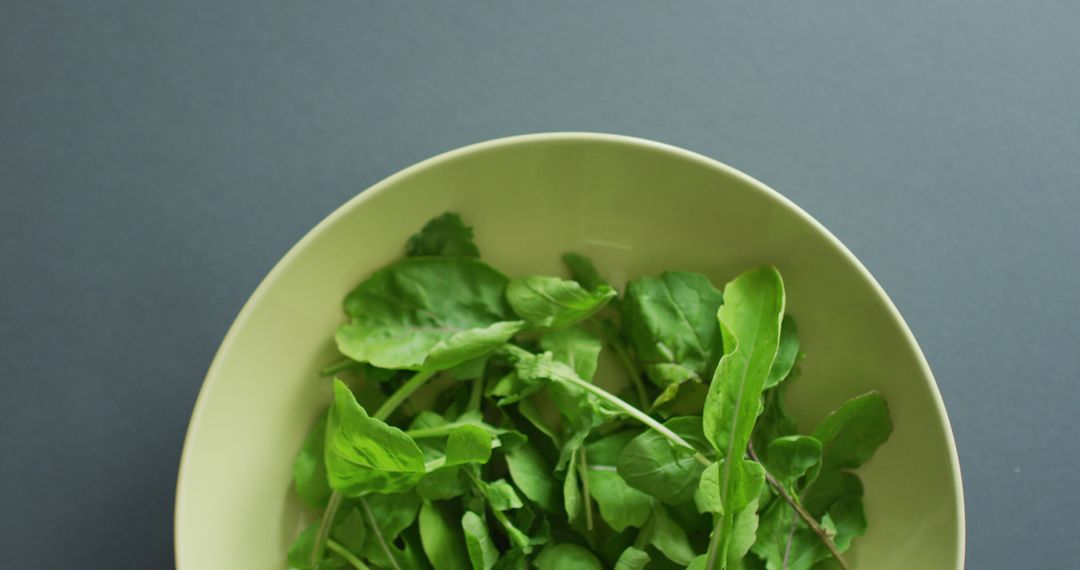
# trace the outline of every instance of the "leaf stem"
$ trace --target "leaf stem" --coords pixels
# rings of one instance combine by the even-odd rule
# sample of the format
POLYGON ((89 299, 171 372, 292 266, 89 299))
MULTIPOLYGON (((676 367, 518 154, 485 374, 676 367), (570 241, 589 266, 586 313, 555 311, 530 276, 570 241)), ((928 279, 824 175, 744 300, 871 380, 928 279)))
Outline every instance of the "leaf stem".
POLYGON ((588 466, 584 447, 578 449, 579 457, 578 461, 579 477, 581 479, 586 519, 586 529, 590 531, 593 530, 593 515, 589 481, 588 480, 588 466))
POLYGON ((360 502, 364 510, 369 522, 371 530, 375 535, 380 545, 390 562, 390 564, 394 570, 401 570, 379 527, 374 515, 365 499, 361 497, 360 502))
POLYGON ((435 370, 422 370, 417 372, 388 398, 376 411, 372 417, 384 421, 406 400, 429 379, 438 371, 435 370))
MULTIPOLYGON (((814 518, 798 501, 789 494, 783 486, 772 474, 765 470, 766 480, 784 501, 788 503, 817 536, 843 570, 851 570, 849 566, 827 533, 814 518)), ((750 458, 761 464, 751 444, 748 448, 747 452, 750 458)))
POLYGON ((468 409, 473 410, 480 410, 485 382, 485 376, 483 373, 474 380, 470 394, 468 409))
POLYGON ((614 351, 625 371, 630 378, 630 382, 634 388, 636 397, 641 408, 649 407, 649 399, 644 385, 641 379, 642 374, 624 344, 609 331, 616 326, 608 319, 604 319, 596 326, 589 327, 602 338, 605 343, 614 351))
POLYGON ((357 570, 369 570, 371 569, 342 545, 331 539, 328 539, 326 544, 328 549, 336 553, 350 564, 357 570))
MULTIPOLYGON (((312 570, 320 570, 321 561, 332 525, 343 498, 339 491, 334 491, 331 495, 321 520, 312 549, 311 562, 312 570)), ((383 403, 374 414, 373 417, 381 421, 385 421, 403 402, 437 372, 436 370, 421 370, 408 380, 383 403)))

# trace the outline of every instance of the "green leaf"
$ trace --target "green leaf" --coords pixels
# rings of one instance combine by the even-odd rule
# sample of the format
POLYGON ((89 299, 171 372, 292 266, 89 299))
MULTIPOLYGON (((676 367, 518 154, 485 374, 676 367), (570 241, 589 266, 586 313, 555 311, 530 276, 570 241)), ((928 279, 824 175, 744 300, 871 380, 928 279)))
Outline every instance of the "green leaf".
POLYGON ((450 211, 427 222, 421 231, 411 236, 406 245, 406 256, 411 257, 424 256, 479 257, 480 253, 473 241, 473 229, 465 225, 459 215, 450 211))
POLYGON ((657 277, 644 277, 630 282, 627 286, 624 310, 629 338, 651 381, 661 388, 691 380, 702 381, 715 366, 722 353, 722 339, 715 319, 723 298, 706 277, 692 272, 668 271, 657 277))
POLYGON ((653 501, 650 496, 630 486, 617 472, 616 464, 621 452, 634 436, 634 432, 624 431, 600 439, 586 446, 586 455, 588 466, 586 472, 591 496, 597 503, 602 518, 615 532, 621 532, 630 527, 640 527, 647 521, 650 514, 653 501))
POLYGON ((767 462, 768 458, 768 444, 776 439, 791 435, 797 435, 797 427, 795 419, 788 414, 783 406, 787 388, 791 385, 789 381, 772 388, 764 391, 762 396, 763 410, 758 419, 753 432, 752 441, 755 450, 760 460, 767 462))
POLYGON ((367 523, 368 536, 362 551, 363 556, 378 566, 387 567, 403 567, 408 565, 407 560, 411 556, 407 549, 398 548, 395 542, 404 531, 413 525, 416 520, 421 503, 419 495, 413 492, 389 494, 375 494, 364 497, 359 500, 361 510, 367 523))
POLYGON ((412 488, 425 472, 423 455, 414 441, 402 431, 368 415, 342 381, 334 380, 335 397, 328 416, 325 446, 325 460, 330 486, 346 496, 354 497, 372 493, 394 493, 412 488))
POLYGON ((417 370, 438 365, 450 368, 498 347, 518 325, 507 323, 492 328, 497 323, 510 320, 511 311, 503 296, 507 281, 505 276, 482 262, 463 258, 407 258, 378 271, 352 291, 345 299, 345 310, 352 320, 338 329, 336 339, 340 351, 350 358, 384 368, 417 370), (424 363, 436 346, 440 347, 432 363, 424 363))
POLYGON ((579 469, 577 468, 578 454, 575 449, 568 454, 569 459, 566 469, 566 474, 563 485, 564 506, 567 514, 568 521, 571 522, 575 521, 582 511, 583 501, 578 475, 579 469))
POLYGON ((431 370, 442 370, 454 368, 487 355, 507 342, 525 326, 523 321, 502 321, 483 327, 460 331, 434 345, 423 363, 423 368, 431 370))
POLYGON ((822 443, 822 470, 855 469, 870 459, 878 447, 887 440, 891 433, 892 426, 887 405, 883 397, 874 391, 846 401, 840 408, 828 415, 815 430, 812 435, 822 443))
POLYGON ((708 466, 702 473, 697 490, 694 495, 695 503, 700 513, 710 512, 718 514, 722 514, 724 509, 720 496, 719 463, 717 462, 708 466))
POLYGON ((487 526, 481 517, 473 512, 467 511, 462 518, 462 526, 465 536, 467 550, 473 570, 490 570, 498 560, 499 556, 497 549, 491 539, 487 526))
POLYGON ((483 492, 492 509, 496 511, 502 511, 523 508, 523 503, 511 485, 503 479, 499 479, 493 482, 483 484, 483 492))
POLYGON ((581 378, 587 381, 592 380, 598 365, 598 358, 602 348, 601 340, 595 334, 579 327, 571 327, 545 332, 540 339, 540 345, 542 350, 551 352, 555 360, 569 365, 577 374, 581 378))
POLYGON ((510 476, 513 481, 526 497, 535 502, 550 513, 557 510, 558 493, 557 484, 553 476, 553 470, 541 453, 529 443, 525 442, 503 450, 510 476))
POLYGON ((323 413, 318 418, 310 430, 293 464, 293 480, 297 494, 304 503, 313 508, 321 509, 325 507, 332 492, 328 483, 325 459, 325 448, 327 417, 328 413, 323 413))
POLYGON ((637 545, 650 544, 662 553, 673 562, 682 565, 688 565, 697 557, 684 530, 668 516, 666 509, 661 504, 655 504, 652 515, 637 539, 637 545))
POLYGON ((587 318, 601 309, 618 294, 608 285, 601 285, 593 291, 588 291, 576 282, 548 276, 529 276, 511 280, 506 289, 506 296, 515 313, 527 321, 531 326, 557 328, 568 326, 587 318))
POLYGON ((833 504, 847 497, 862 497, 864 493, 863 485, 857 475, 846 471, 830 470, 823 471, 817 479, 803 491, 802 502, 805 508, 813 515, 817 517, 823 516, 833 504))
POLYGON ((853 539, 865 534, 868 525, 864 511, 862 498, 855 496, 847 496, 835 502, 829 509, 823 519, 823 527, 834 536, 834 543, 838 550, 844 552, 849 548, 853 539))
MULTIPOLYGON (((287 561, 290 569, 307 570, 311 568, 311 558, 314 541, 319 529, 319 522, 315 522, 307 527, 294 541, 287 552, 287 561)), ((321 563, 321 568, 330 569, 339 569, 345 567, 345 562, 339 556, 327 551, 321 563)))
POLYGON ((357 508, 348 508, 340 511, 330 535, 332 539, 340 544, 351 552, 360 552, 366 542, 367 528, 363 515, 357 508))
MULTIPOLYGON (((692 452, 674 444, 668 439, 654 430, 647 430, 636 437, 625 446, 617 461, 617 473, 631 486, 668 504, 679 504, 692 499, 705 466, 697 460, 692 452)), ((702 433, 701 417, 677 417, 665 422, 665 426, 701 451, 708 445, 702 433)))
POLYGON ((535 563, 538 570, 603 570, 603 566, 593 553, 581 546, 571 543, 562 543, 549 546, 542 551, 538 556, 535 563))
POLYGON ((777 438, 768 445, 766 469, 790 490, 794 488, 795 482, 821 461, 822 449, 821 443, 813 437, 809 436, 794 435, 777 438))
POLYGON ((731 533, 727 563, 729 568, 739 568, 740 563, 749 551, 756 540, 756 533, 759 521, 758 510, 758 501, 756 497, 735 515, 731 533))
POLYGON ((615 566, 615 570, 644 570, 646 566, 650 561, 650 557, 646 551, 633 547, 628 547, 620 556, 615 566))
POLYGON ((423 549, 428 559, 436 570, 467 570, 472 567, 469 558, 464 535, 459 527, 450 523, 446 515, 430 502, 425 501, 420 511, 419 518, 419 529, 423 549))
POLYGON ((725 302, 718 313, 725 352, 718 365, 705 403, 703 419, 704 432, 720 456, 728 460, 721 463, 719 472, 720 500, 724 507, 724 513, 720 518, 710 556, 721 561, 723 567, 733 567, 727 555, 733 551, 731 542, 735 515, 741 510, 749 475, 756 474, 755 470, 745 469, 747 462, 741 460, 748 445, 760 407, 762 391, 777 352, 785 301, 783 284, 777 269, 770 267, 762 267, 742 274, 726 285, 724 292, 725 302))
POLYGON ((693 560, 687 567, 687 570, 706 570, 707 560, 707 555, 700 555, 693 560))
POLYGON ((447 440, 446 453, 446 465, 450 466, 471 463, 483 464, 489 461, 492 451, 492 438, 488 431, 474 425, 460 425, 451 431, 447 440))
POLYGON ((463 479, 459 465, 439 468, 425 474, 418 483, 417 490, 421 497, 428 500, 446 500, 462 496, 468 490, 468 483, 463 479))
POLYGON ((608 283, 602 278, 592 262, 588 257, 575 253, 567 253, 562 256, 562 260, 569 270, 573 279, 589 290, 595 290, 608 283))
POLYGON ((765 389, 771 388, 781 383, 791 373, 799 354, 799 342, 797 336, 797 327, 793 318, 789 316, 784 316, 781 325, 781 330, 777 354, 764 386, 765 389))

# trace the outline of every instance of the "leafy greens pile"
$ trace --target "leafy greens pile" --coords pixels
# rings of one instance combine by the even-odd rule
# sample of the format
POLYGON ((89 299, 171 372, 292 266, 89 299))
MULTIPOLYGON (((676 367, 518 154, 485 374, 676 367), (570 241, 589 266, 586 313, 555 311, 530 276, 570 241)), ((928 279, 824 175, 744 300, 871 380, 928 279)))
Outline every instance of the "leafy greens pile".
POLYGON ((530 568, 569 570, 848 568, 841 555, 866 528, 860 479, 853 473, 888 438, 892 428, 884 398, 873 392, 845 402, 808 435, 801 435, 783 406, 785 390, 797 375, 800 353, 795 322, 786 313, 781 275, 771 266, 749 270, 717 290, 703 275, 675 270, 631 281, 621 297, 582 255, 563 256, 573 280, 541 275, 510 279, 481 261, 470 230, 455 213, 434 218, 407 242, 406 257, 373 274, 344 299, 348 319, 334 338, 343 358, 322 372, 333 377, 334 401, 309 432, 294 466, 295 489, 302 501, 323 514, 298 537, 287 556, 296 569, 484 570, 530 568), (601 363, 627 378, 618 394, 592 383, 601 363))

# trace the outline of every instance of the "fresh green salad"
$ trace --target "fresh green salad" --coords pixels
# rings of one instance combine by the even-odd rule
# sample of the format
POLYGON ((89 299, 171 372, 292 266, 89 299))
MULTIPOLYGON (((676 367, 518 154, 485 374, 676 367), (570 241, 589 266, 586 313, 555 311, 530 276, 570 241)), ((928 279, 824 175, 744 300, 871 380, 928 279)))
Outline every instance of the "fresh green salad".
POLYGON ((632 280, 621 294, 605 281, 588 258, 572 253, 563 256, 570 278, 536 275, 510 278, 482 261, 471 231, 455 213, 434 218, 406 242, 405 257, 372 274, 344 298, 347 320, 334 335, 342 358, 321 372, 333 381, 333 401, 308 434, 292 469, 297 496, 322 515, 297 537, 288 554, 289 565, 298 569, 476 570, 538 568, 542 570, 727 569, 806 569, 849 568, 842 555, 867 528, 860 478, 854 473, 890 435, 892 427, 884 398, 871 392, 844 402, 806 435, 784 408, 785 392, 798 375, 801 353, 794 319, 785 313, 785 290, 779 271, 767 266, 747 270, 718 289, 703 274, 676 270, 632 280))

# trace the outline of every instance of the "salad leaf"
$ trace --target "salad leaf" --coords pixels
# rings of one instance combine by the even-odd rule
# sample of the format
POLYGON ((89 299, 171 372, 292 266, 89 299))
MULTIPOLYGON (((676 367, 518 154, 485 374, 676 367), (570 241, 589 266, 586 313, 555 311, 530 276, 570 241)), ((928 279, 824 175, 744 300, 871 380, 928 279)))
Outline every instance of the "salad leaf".
POLYGON ((552 477, 552 469, 541 453, 532 445, 526 441, 505 450, 505 458, 511 479, 524 495, 549 512, 555 512, 557 508, 557 502, 558 488, 555 481, 552 477))
POLYGON ((498 552, 490 537, 487 526, 482 518, 474 512, 468 511, 463 515, 462 526, 466 540, 466 547, 473 570, 489 570, 494 567, 499 558, 498 552))
POLYGON ((795 435, 777 438, 768 445, 768 452, 766 464, 768 471, 789 488, 793 491, 796 482, 811 469, 820 463, 822 455, 822 445, 815 437, 795 435))
POLYGON ((617 293, 609 286, 602 284, 592 291, 588 291, 575 281, 565 280, 556 277, 538 276, 529 276, 511 280, 506 289, 507 299, 517 315, 522 316, 531 326, 555 328, 568 326, 587 318, 603 308, 617 293))
POLYGON ((874 391, 847 401, 842 406, 825 418, 813 432, 813 436, 822 443, 822 470, 856 469, 870 459, 878 447, 887 440, 891 433, 892 427, 887 405, 883 397, 874 391))
POLYGON ((567 253, 562 256, 562 260, 569 270, 573 279, 589 290, 595 290, 608 284, 600 275, 591 259, 583 255, 575 253, 567 253))
POLYGON ((421 231, 411 236, 406 245, 406 253, 407 257, 426 256, 453 256, 479 258, 480 253, 473 241, 473 231, 471 227, 466 226, 458 214, 447 212, 427 222, 421 231))
MULTIPOLYGON (((692 452, 674 444, 662 434, 649 430, 642 433, 626 444, 617 461, 617 472, 629 485, 666 503, 679 504, 692 499, 705 466, 696 460, 692 452)), ((665 426, 701 451, 709 445, 703 436, 701 419, 696 417, 678 417, 665 422, 665 426)))
POLYGON ((470 562, 463 532, 461 528, 452 524, 445 513, 429 501, 424 501, 419 514, 419 529, 424 552, 435 570, 467 570, 472 567, 470 562))
POLYGON ((536 563, 538 570, 603 570, 603 566, 593 553, 577 544, 569 543, 562 543, 546 547, 537 558, 536 563))
POLYGON ((628 547, 620 556, 615 566, 615 570, 644 570, 651 559, 647 552, 634 547, 628 547))
POLYGON ((659 504, 655 504, 649 521, 641 531, 637 541, 638 545, 650 544, 662 553, 671 561, 681 565, 688 565, 697 557, 684 530, 670 518, 665 508, 659 504))
POLYGON ((310 507, 324 509, 332 492, 328 483, 325 459, 325 446, 327 419, 327 413, 323 413, 318 418, 306 437, 300 451, 293 464, 293 478, 295 490, 302 501, 310 507))
POLYGON ((590 382, 593 378, 598 364, 598 358, 602 348, 601 340, 595 334, 580 327, 572 327, 546 332, 540 339, 540 346, 542 350, 552 353, 554 359, 570 366, 580 378, 590 382))
POLYGON ((446 465, 450 466, 468 463, 487 463, 491 456, 492 450, 492 438, 488 431, 474 425, 460 425, 451 431, 447 440, 446 453, 446 465))
POLYGON ((449 368, 481 355, 505 342, 517 325, 506 324, 490 329, 498 322, 512 322, 510 309, 503 295, 508 280, 505 276, 482 262, 464 258, 434 258, 418 257, 401 260, 375 273, 356 288, 345 298, 345 310, 352 320, 338 329, 336 340, 340 351, 350 358, 384 368, 420 370, 434 348, 442 343, 436 364, 449 368), (450 339, 469 332, 464 338, 450 339))
POLYGON ((339 380, 334 381, 335 398, 328 415, 325 446, 325 460, 329 484, 335 490, 352 497, 375 493, 394 493, 411 489, 425 472, 423 455, 414 441, 402 431, 368 415, 357 403, 350 390, 339 380))
POLYGON ((630 527, 641 527, 647 520, 651 512, 653 500, 650 496, 632 487, 618 474, 616 464, 621 452, 636 434, 630 431, 623 431, 605 437, 586 446, 586 454, 588 466, 586 471, 591 497, 596 501, 602 518, 615 532, 621 532, 630 527))
POLYGON ((789 315, 785 315, 782 320, 780 336, 777 353, 768 377, 763 388, 771 388, 779 384, 789 376, 799 356, 799 342, 797 336, 797 327, 793 318, 789 315))

